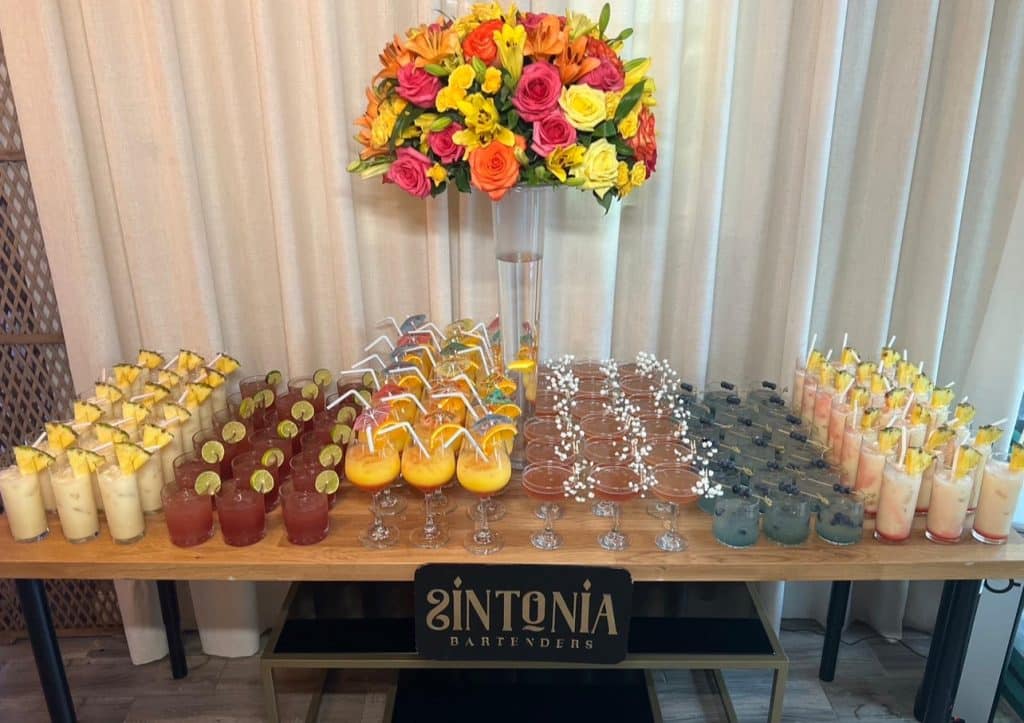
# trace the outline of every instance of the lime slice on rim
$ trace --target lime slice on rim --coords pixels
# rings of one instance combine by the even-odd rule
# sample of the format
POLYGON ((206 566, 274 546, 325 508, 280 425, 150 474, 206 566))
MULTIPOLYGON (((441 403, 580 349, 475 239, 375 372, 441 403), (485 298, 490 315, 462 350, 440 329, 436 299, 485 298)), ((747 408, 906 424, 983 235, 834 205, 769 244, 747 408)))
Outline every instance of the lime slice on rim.
POLYGON ((291 415, 293 419, 304 422, 310 420, 315 414, 315 410, 312 404, 308 401, 304 399, 294 403, 291 408, 291 415))
POLYGON ((320 386, 325 386, 331 383, 333 376, 329 370, 325 368, 321 368, 314 371, 313 378, 315 383, 320 386))
POLYGON ((265 379, 266 383, 276 389, 281 383, 283 379, 282 373, 278 370, 271 370, 266 374, 265 379))
POLYGON ((318 460, 323 467, 334 467, 342 461, 344 452, 341 447, 336 444, 329 444, 321 449, 318 456, 318 460))
POLYGON ((273 476, 268 470, 262 469, 256 469, 250 477, 250 484, 253 489, 258 492, 264 494, 268 493, 274 489, 274 480, 273 476))
POLYGON ((374 383, 374 376, 369 372, 365 372, 362 377, 362 384, 366 387, 372 387, 374 383))
POLYGON ((336 413, 336 420, 338 423, 350 425, 355 419, 357 415, 356 410, 351 407, 343 407, 336 413))
POLYGON ((197 476, 194 484, 196 493, 214 496, 221 488, 221 481, 220 477, 216 472, 209 470, 205 470, 197 476))
POLYGON ((276 446, 265 451, 261 457, 260 461, 264 466, 271 467, 279 467, 284 463, 285 457, 284 452, 276 446))
POLYGON ((221 430, 222 439, 226 442, 233 444, 240 442, 246 437, 246 427, 240 422, 232 420, 226 423, 221 430))
POLYGON ((372 401, 372 396, 370 392, 366 389, 362 389, 357 391, 357 395, 362 399, 368 404, 372 401))
POLYGON ((332 426, 330 432, 330 436, 334 444, 339 445, 346 445, 350 442, 352 435, 352 430, 349 425, 340 423, 332 426))
POLYGON ((203 460, 212 464, 220 462, 224 458, 225 452, 224 446, 219 440, 209 440, 202 444, 200 456, 203 460))
POLYGON ((241 400, 238 413, 241 419, 250 419, 253 415, 255 411, 255 406, 256 404, 253 398, 247 397, 241 400))
POLYGON ((276 397, 273 391, 265 388, 258 391, 253 395, 254 402, 261 405, 265 409, 270 408, 274 403, 276 397))
POLYGON ((337 492, 340 484, 340 479, 337 473, 333 470, 324 470, 317 475, 314 484, 316 490, 321 493, 330 494, 337 492))
POLYGON ((277 426, 276 430, 280 438, 289 439, 298 435, 299 429, 293 420, 282 420, 277 426))
POLYGON ((314 382, 309 382, 302 386, 300 394, 304 400, 314 400, 320 395, 320 387, 314 382))

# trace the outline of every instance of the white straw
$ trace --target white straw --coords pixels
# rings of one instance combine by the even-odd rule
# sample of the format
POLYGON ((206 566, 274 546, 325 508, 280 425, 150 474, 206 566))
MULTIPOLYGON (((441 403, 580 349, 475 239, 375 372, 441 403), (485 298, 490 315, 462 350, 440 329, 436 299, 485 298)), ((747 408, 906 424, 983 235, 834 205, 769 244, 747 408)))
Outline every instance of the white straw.
POLYGON ((899 465, 902 466, 904 465, 907 451, 907 441, 908 434, 906 425, 901 428, 901 452, 899 460, 899 465))
POLYGON ((387 346, 390 351, 394 351, 395 347, 390 338, 385 335, 379 336, 364 347, 363 351, 367 352, 378 344, 384 342, 387 346))
POLYGON ((416 433, 411 424, 407 422, 398 422, 400 423, 395 423, 382 433, 384 436, 390 434, 398 429, 404 429, 409 432, 411 438, 423 454, 423 455, 430 458, 430 453, 425 446, 416 433))
POLYGON ((394 327, 398 335, 402 335, 401 329, 394 317, 389 316, 377 322, 375 326, 379 327, 385 325, 389 323, 394 327))
POLYGON ((923 360, 919 362, 918 368, 918 372, 919 374, 923 373, 924 361, 925 360, 923 360))
POLYGON ((478 413, 474 410, 473 406, 466 396, 459 391, 455 391, 451 392, 444 392, 432 394, 430 398, 435 399, 454 398, 459 399, 463 402, 469 414, 471 414, 474 420, 478 420, 480 418, 478 413))
POLYGON ((379 401, 390 402, 394 400, 405 399, 412 401, 421 412, 426 415, 427 411, 418 398, 414 395, 410 393, 405 393, 401 394, 396 394, 385 397, 379 401))
POLYGON ((30 446, 35 447, 48 437, 47 433, 43 432, 30 446))
POLYGON ((482 322, 478 322, 468 334, 480 339, 487 348, 490 353, 492 350, 489 337, 488 339, 486 326, 482 322), (477 333, 477 329, 481 330, 477 333))
POLYGON ((960 401, 960 405, 961 404, 967 403, 969 396, 965 395, 960 401))
POLYGON ((482 346, 469 346, 465 349, 456 351, 456 355, 470 354, 468 353, 476 352, 480 355, 486 374, 491 375, 491 369, 489 360, 485 351, 482 346))
POLYGON ((957 466, 958 460, 961 450, 961 446, 958 445, 955 450, 951 466, 952 478, 955 480, 957 473, 957 466))
POLYGON ((892 348, 896 338, 896 335, 893 335, 889 340, 887 345, 887 348, 892 348))
POLYGON ((987 425, 986 426, 994 427, 999 426, 1007 422, 1007 417, 1006 419, 1005 417, 998 420, 987 425))
POLYGON ((364 368, 362 369, 357 369, 343 370, 338 372, 338 376, 347 376, 362 375, 366 373, 370 373, 376 387, 378 390, 380 387, 380 382, 376 371, 371 368, 364 368))
POLYGON ((353 368, 358 368, 367 363, 371 361, 376 361, 383 368, 387 366, 387 365, 379 355, 375 354, 372 354, 367 357, 359 361, 352 365, 353 368))
POLYGON ((429 345, 423 344, 410 347, 409 351, 420 350, 424 351, 427 355, 430 360, 432 365, 436 366, 437 362, 435 357, 433 351, 429 345))
POLYGON ((903 353, 903 357, 902 357, 904 361, 908 361, 908 350, 905 348, 904 347, 903 353))
POLYGON ((953 387, 954 386, 956 382, 954 381, 952 381, 942 387, 948 389, 953 387))
POLYGON ((810 356, 814 350, 818 335, 816 332, 813 336, 805 358, 805 368, 810 360, 810 356))
POLYGON ((428 322, 412 331, 415 333, 422 332, 428 333, 436 346, 440 348, 440 343, 442 339, 442 335, 439 330, 435 331, 436 326, 430 322, 428 322))
POLYGON ((146 393, 144 394, 138 395, 131 397, 129 401, 134 402, 144 399, 149 398, 156 396, 155 393, 146 393))
POLYGON ((221 358, 225 356, 223 352, 219 352, 208 362, 208 366, 211 366, 217 361, 221 358))
POLYGON ((842 347, 844 350, 847 346, 848 338, 848 333, 844 331, 842 347))
POLYGON ((464 427, 458 429, 449 439, 444 445, 446 449, 460 436, 464 436, 470 443, 480 456, 486 458, 486 454, 477 442, 468 431, 464 427))
POLYGON ((181 394, 177 401, 178 404, 180 405, 184 404, 185 400, 186 400, 188 395, 188 391, 187 390, 181 394))
POLYGON ((93 448, 89 451, 97 452, 97 453, 107 449, 113 447, 113 443, 109 442, 102 445, 93 448))
POLYGON ((833 349, 831 347, 825 357, 826 362, 829 362, 833 353, 833 349))
POLYGON ((466 382, 469 388, 471 393, 477 402, 482 407, 486 406, 476 390, 475 385, 468 377, 465 373, 452 377, 453 380, 462 380, 466 382))
POLYGON ((180 352, 173 356, 170 360, 161 367, 164 370, 168 370, 177 363, 180 356, 180 352))
POLYGON ((370 454, 375 454, 374 440, 375 428, 371 425, 366 428, 367 434, 367 443, 370 454))
POLYGON ((372 405, 360 395, 358 390, 351 389, 339 396, 324 408, 328 409, 332 409, 343 401, 353 396, 364 408, 368 408, 372 405))

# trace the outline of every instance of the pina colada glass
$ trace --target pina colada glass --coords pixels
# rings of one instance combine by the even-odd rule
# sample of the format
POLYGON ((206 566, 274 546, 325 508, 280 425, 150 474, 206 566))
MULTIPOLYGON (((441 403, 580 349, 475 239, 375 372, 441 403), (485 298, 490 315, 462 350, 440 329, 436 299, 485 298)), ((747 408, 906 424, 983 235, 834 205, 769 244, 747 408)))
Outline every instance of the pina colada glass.
POLYGON ((992 455, 985 466, 979 498, 973 525, 972 534, 978 541, 990 544, 1006 544, 1014 513, 1024 480, 1024 470, 1016 470, 1009 465, 1007 455, 992 455))
POLYGON ((875 539, 886 542, 902 542, 909 538, 915 514, 915 509, 923 473, 909 471, 906 465, 898 463, 894 457, 889 457, 884 464, 883 480, 878 498, 876 518, 875 539))
POLYGON ((487 507, 491 497, 504 489, 510 481, 512 469, 510 460, 504 447, 499 444, 489 450, 483 451, 475 449, 470 445, 465 445, 457 461, 457 478, 462 487, 480 497, 475 516, 476 529, 467 535, 465 542, 465 548, 474 554, 485 555, 492 554, 502 549, 504 543, 501 535, 490 528, 487 507))
POLYGON ((16 465, 0 471, 0 496, 3 500, 5 512, 12 536, 18 542, 31 542, 43 539, 48 533, 47 517, 38 479, 35 475, 23 475, 16 465))
POLYGON ((398 542, 398 531, 396 527, 385 525, 380 507, 381 494, 396 481, 400 472, 401 464, 398 452, 388 441, 386 437, 375 438, 371 449, 367 436, 374 434, 373 429, 367 429, 347 447, 345 458, 345 477, 355 486, 372 494, 371 510, 373 517, 371 524, 360 536, 360 541, 367 547, 373 549, 381 549, 393 546, 398 542))
POLYGON ((98 512, 92 490, 91 475, 87 473, 79 474, 65 461, 58 461, 51 469, 51 481, 63 534, 68 541, 74 544, 90 541, 99 535, 99 525, 98 512))
POLYGON ((412 443, 403 452, 401 458, 401 473, 406 482, 424 495, 425 522, 423 528, 412 531, 411 540, 415 546, 426 548, 437 548, 446 544, 449 537, 447 530, 437 523, 432 505, 433 495, 454 478, 456 470, 456 460, 454 451, 439 445, 425 454, 418 444, 412 443))
POLYGON ((956 477, 953 470, 941 466, 937 459, 931 466, 932 476, 926 522, 926 537, 933 542, 942 543, 956 543, 962 539, 974 480, 973 472, 956 477))

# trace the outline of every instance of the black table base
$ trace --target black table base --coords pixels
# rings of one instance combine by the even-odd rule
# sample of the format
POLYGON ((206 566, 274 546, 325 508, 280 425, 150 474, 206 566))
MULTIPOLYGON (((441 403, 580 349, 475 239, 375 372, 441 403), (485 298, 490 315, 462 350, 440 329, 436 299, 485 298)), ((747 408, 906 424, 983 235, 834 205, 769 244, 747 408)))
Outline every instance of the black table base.
POLYGON ((175 680, 187 677, 188 670, 181 630, 180 613, 175 582, 171 580, 162 580, 156 582, 159 597, 162 616, 168 647, 172 676, 175 680))
POLYGON ((16 588, 31 644, 43 693, 51 720, 60 723, 72 723, 77 720, 56 635, 54 629, 44 585, 41 580, 28 580, 20 579, 15 581, 16 588))
POLYGON ((851 581, 834 581, 831 586, 824 641, 819 670, 819 680, 826 682, 834 681, 840 641, 846 616, 851 587, 851 581))

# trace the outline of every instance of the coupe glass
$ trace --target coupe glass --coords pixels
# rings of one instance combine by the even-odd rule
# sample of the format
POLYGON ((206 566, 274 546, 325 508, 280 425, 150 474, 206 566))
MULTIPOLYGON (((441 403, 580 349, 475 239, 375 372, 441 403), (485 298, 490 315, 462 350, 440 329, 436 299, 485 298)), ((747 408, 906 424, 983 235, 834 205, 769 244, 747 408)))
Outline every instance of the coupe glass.
POLYGON ((676 552, 685 550, 687 546, 684 538, 679 533, 677 528, 679 504, 687 504, 697 501, 693 488, 701 476, 691 466, 673 462, 654 466, 654 476, 657 482, 652 489, 652 494, 665 502, 669 509, 669 528, 656 538, 655 543, 658 548, 667 552, 676 552))
POLYGON ((612 514, 612 526, 610 530, 599 537, 598 542, 601 548, 610 551, 621 551, 627 549, 629 545, 628 536, 620 531, 621 517, 621 503, 636 497, 639 483, 636 474, 626 466, 609 466, 599 468, 592 473, 595 485, 594 490, 596 495, 611 504, 612 514))
POLYGON ((554 550, 563 546, 563 537, 554 530, 554 520, 561 516, 560 507, 557 503, 565 497, 565 482, 571 474, 571 469, 565 465, 549 462, 530 464, 524 469, 522 483, 523 488, 526 494, 541 502, 538 512, 544 517, 545 525, 543 530, 532 534, 530 540, 534 547, 543 550, 554 550))

